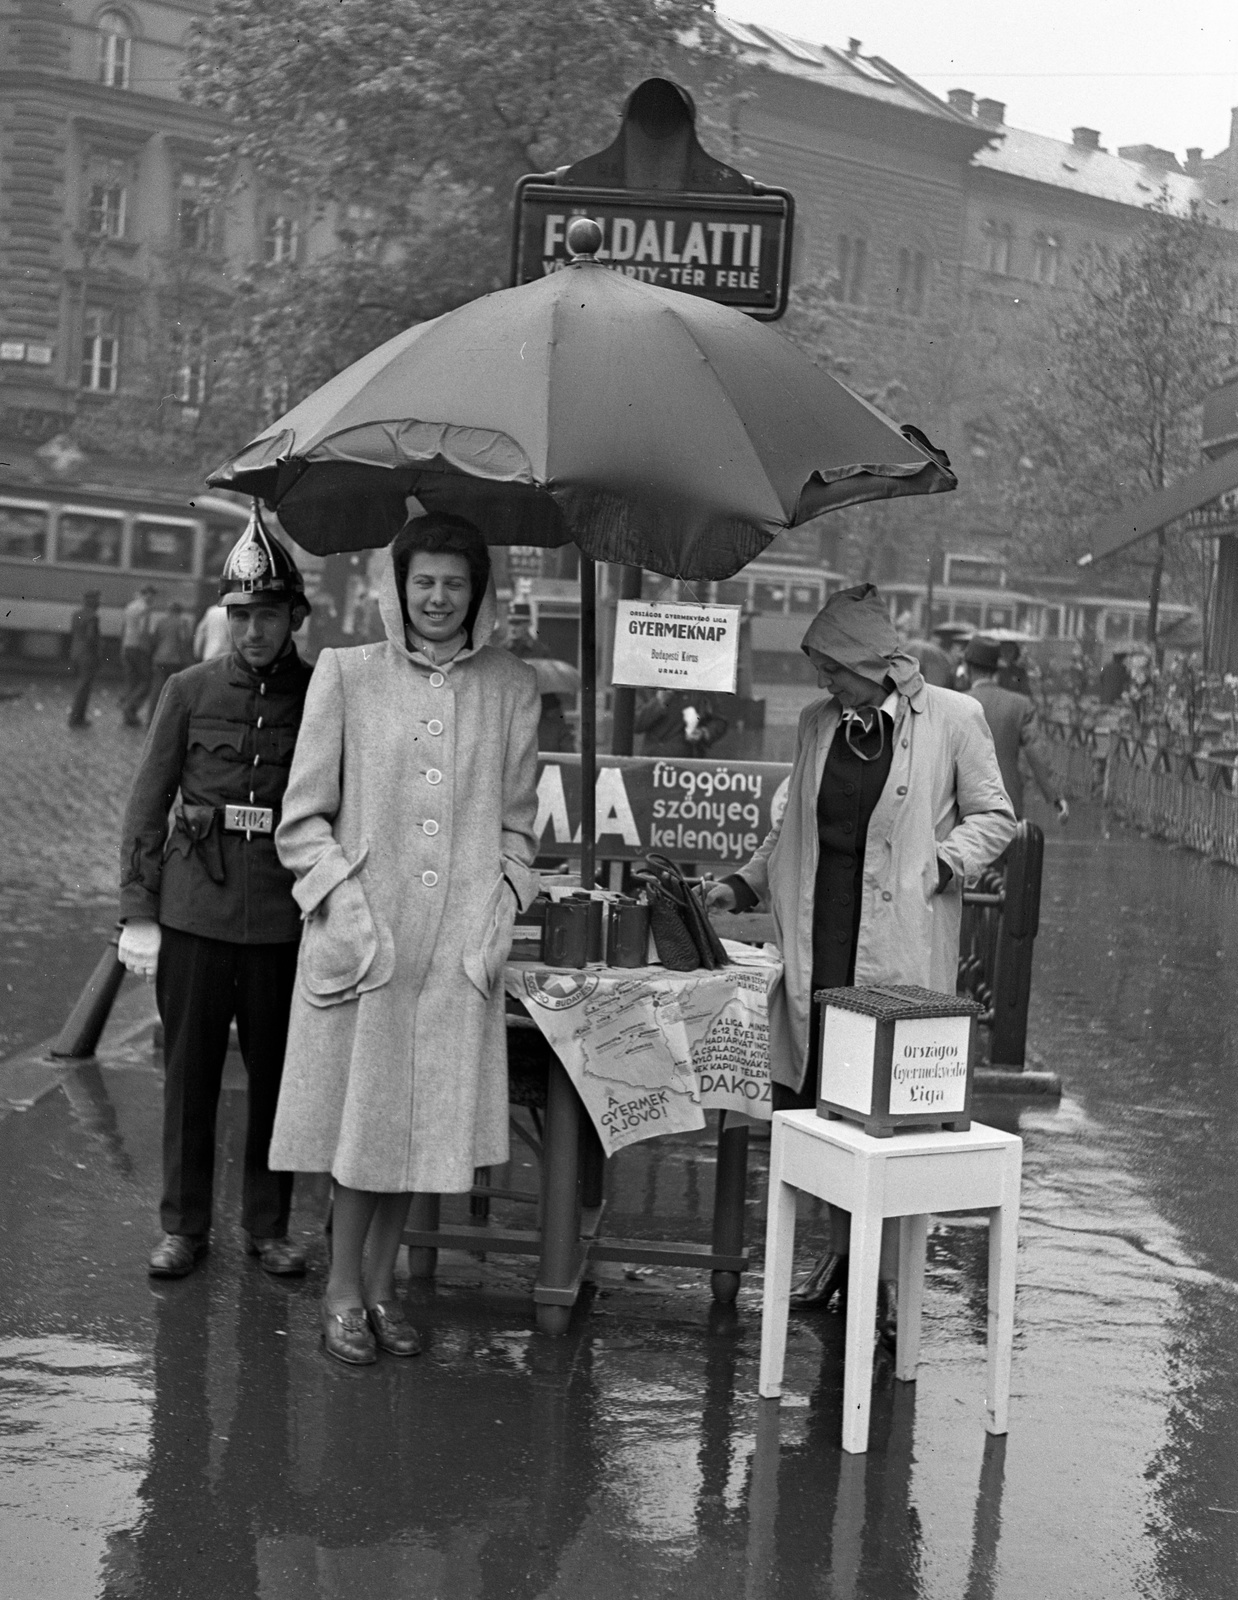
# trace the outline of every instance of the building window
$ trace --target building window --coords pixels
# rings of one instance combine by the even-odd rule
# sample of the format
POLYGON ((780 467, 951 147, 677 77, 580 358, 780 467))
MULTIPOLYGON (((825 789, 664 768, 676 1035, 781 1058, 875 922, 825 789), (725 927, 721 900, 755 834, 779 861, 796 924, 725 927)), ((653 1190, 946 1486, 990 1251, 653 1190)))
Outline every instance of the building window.
POLYGON ((212 211, 207 195, 207 181, 198 174, 184 173, 180 176, 177 201, 177 240, 181 249, 193 252, 207 251, 211 243, 212 211))
POLYGON ((1053 233, 1039 232, 1033 237, 1032 263, 1033 277, 1036 282, 1048 286, 1053 286, 1057 284, 1061 257, 1061 240, 1053 233))
POLYGON ((908 316, 921 316, 924 310, 928 268, 927 255, 922 251, 904 248, 899 250, 896 292, 896 308, 908 316))
POLYGON ((839 234, 837 241, 837 273, 831 288, 832 297, 847 304, 859 304, 863 301, 867 248, 867 242, 861 235, 839 234))
POLYGON ((1013 230, 1011 223, 989 219, 983 226, 985 244, 984 265, 986 271, 992 274, 1005 276, 1011 273, 1013 230))
POLYGON ((98 22, 98 77, 101 84, 111 88, 128 89, 130 84, 131 38, 132 31, 128 22, 120 13, 109 10, 102 13, 98 22))
POLYGON ((115 311, 99 308, 88 308, 86 312, 83 339, 81 374, 81 387, 86 390, 101 393, 114 393, 118 385, 120 350, 119 319, 115 311))
POLYGON ((120 239, 124 237, 126 221, 126 190, 123 184, 112 182, 96 182, 91 185, 88 213, 88 232, 92 237, 101 238, 120 239))
POLYGON ((171 339, 172 394, 180 404, 193 408, 199 408, 205 402, 207 381, 207 343, 205 330, 200 326, 174 328, 171 339))
POLYGON ((268 265, 290 264, 296 261, 299 243, 299 224, 296 219, 283 214, 269 216, 265 226, 263 244, 263 262, 268 265))

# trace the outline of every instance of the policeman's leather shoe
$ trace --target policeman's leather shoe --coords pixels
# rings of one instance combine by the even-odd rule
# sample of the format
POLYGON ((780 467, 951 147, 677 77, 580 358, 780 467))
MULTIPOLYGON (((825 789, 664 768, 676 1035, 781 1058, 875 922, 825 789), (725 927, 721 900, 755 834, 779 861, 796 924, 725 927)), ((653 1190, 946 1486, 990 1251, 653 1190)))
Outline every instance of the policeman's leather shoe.
POLYGON ((246 1249, 248 1254, 257 1257, 263 1269, 272 1275, 291 1276, 302 1276, 306 1270, 305 1254, 285 1237, 257 1238, 247 1235, 246 1249))
POLYGON ((148 1275, 155 1277, 178 1278, 186 1276, 192 1272, 208 1247, 206 1239, 174 1234, 166 1234, 150 1255, 148 1265, 148 1275))
POLYGON ((818 1261, 810 1273, 790 1294, 789 1303, 793 1310, 825 1310, 836 1294, 840 1295, 840 1309, 845 1300, 848 1276, 849 1257, 827 1252, 818 1261))
POLYGON ((396 1356, 414 1356, 420 1353, 422 1348, 420 1336, 408 1319, 402 1305, 397 1300, 376 1303, 368 1308, 368 1317, 378 1346, 389 1354, 396 1356))
POLYGON ((348 1365, 373 1364, 377 1359, 376 1341, 365 1311, 362 1307, 349 1307, 341 1312, 331 1312, 324 1303, 322 1314, 322 1333, 324 1348, 329 1356, 348 1365))

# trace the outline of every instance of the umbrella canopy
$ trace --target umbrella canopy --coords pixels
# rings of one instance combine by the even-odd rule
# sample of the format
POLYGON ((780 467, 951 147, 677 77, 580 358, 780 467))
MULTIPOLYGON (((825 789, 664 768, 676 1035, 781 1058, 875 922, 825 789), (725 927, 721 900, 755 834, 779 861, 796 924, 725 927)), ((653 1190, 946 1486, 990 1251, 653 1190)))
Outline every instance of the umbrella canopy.
POLYGON ((580 691, 582 677, 576 667, 565 661, 554 658, 528 657, 526 663, 534 672, 537 679, 539 694, 574 695, 580 691))
POLYGON ((494 542, 552 546, 574 541, 591 557, 690 579, 726 578, 756 556, 779 532, 841 506, 871 499, 951 490, 957 486, 947 458, 914 429, 900 429, 772 329, 726 307, 642 282, 579 256, 565 270, 520 287, 494 293, 397 335, 331 380, 211 475, 211 483, 264 499, 301 546, 320 554, 385 545, 405 520, 405 498, 467 516, 494 542))

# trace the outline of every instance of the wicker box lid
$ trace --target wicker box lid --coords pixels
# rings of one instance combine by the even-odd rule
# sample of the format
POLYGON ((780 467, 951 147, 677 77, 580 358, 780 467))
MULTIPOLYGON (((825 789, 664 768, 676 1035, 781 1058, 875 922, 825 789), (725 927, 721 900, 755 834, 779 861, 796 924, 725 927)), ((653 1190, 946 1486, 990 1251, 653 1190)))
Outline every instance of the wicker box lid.
POLYGON ((983 1008, 967 996, 953 995, 913 985, 869 985, 818 990, 813 994, 814 1001, 869 1016, 881 1022, 898 1021, 915 1018, 954 1017, 979 1015, 983 1008))

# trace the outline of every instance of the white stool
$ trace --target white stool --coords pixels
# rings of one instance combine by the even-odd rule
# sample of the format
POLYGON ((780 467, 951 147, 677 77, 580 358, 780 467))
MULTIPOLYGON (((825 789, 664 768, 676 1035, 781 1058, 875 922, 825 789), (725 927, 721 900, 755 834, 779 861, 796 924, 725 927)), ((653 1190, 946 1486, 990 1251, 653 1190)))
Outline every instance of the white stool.
POLYGON ((779 1112, 773 1116, 759 1387, 762 1398, 781 1395, 793 1257, 797 1190, 810 1193, 851 1213, 851 1245, 847 1297, 842 1449, 853 1454, 867 1451, 881 1230, 885 1217, 900 1218, 896 1377, 914 1381, 918 1359, 929 1213, 983 1208, 989 1211, 987 1432, 1006 1434, 1013 1327, 1022 1142, 1018 1137, 976 1123, 966 1132, 910 1132, 878 1139, 847 1122, 824 1120, 811 1110, 779 1112))

